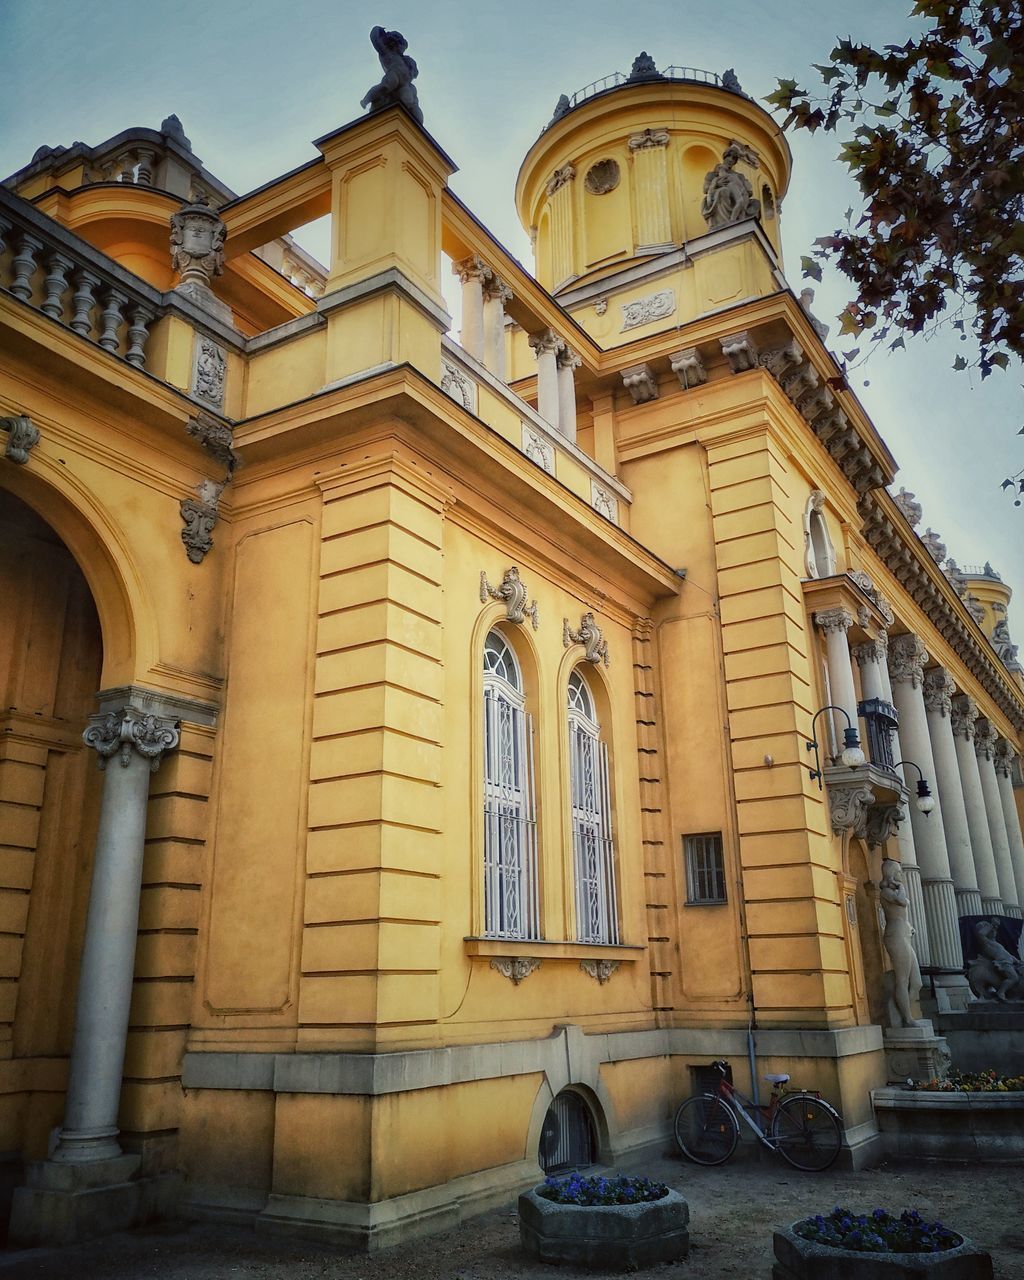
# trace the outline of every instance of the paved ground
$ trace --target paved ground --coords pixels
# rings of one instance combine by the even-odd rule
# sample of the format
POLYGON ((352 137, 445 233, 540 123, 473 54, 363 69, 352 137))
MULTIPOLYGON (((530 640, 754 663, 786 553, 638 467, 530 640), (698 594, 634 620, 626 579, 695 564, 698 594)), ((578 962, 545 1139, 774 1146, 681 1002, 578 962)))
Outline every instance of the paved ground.
MULTIPOLYGON (((1019 1280, 1024 1274, 1024 1219, 1021 1193, 1022 1167, 916 1164, 892 1164, 859 1173, 800 1174, 770 1159, 766 1162, 737 1161, 718 1169, 702 1169, 673 1159, 654 1163, 647 1170, 681 1191, 690 1203, 692 1249, 688 1260, 656 1271, 679 1280, 768 1280, 771 1272, 772 1227, 842 1203, 858 1209, 915 1207, 963 1232, 992 1251, 997 1280, 1019 1280)), ((554 1269, 529 1262, 520 1251, 514 1206, 509 1204, 440 1235, 370 1255, 348 1254, 311 1244, 277 1241, 241 1229, 207 1224, 165 1224, 72 1249, 0 1254, 0 1280, 241 1280, 247 1276, 265 1280, 487 1280, 566 1280, 587 1274, 568 1267, 554 1269)))

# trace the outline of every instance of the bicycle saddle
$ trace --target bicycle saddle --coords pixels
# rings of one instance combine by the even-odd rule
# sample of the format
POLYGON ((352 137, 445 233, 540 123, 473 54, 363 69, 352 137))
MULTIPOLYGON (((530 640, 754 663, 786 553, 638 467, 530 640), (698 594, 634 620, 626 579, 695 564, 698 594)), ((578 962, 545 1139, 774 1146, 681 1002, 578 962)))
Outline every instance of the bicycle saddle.
POLYGON ((772 1084, 786 1084, 790 1079, 790 1074, 773 1074, 765 1074, 763 1078, 768 1082, 772 1084))

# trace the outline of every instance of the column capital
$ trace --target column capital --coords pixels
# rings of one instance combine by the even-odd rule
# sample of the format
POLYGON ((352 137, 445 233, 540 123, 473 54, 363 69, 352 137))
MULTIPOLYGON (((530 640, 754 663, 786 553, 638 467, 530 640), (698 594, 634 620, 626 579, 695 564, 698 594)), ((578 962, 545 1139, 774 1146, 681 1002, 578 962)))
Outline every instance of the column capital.
POLYGON ((853 657, 862 668, 868 664, 881 664, 886 662, 888 647, 888 633, 882 630, 877 637, 852 648, 851 653, 853 657))
POLYGON ((459 279, 463 285, 471 281, 483 282, 494 276, 491 270, 479 255, 471 254, 465 258, 452 264, 452 271, 459 279))
POLYGON ((1005 739, 998 739, 995 748, 995 765, 997 773, 1004 778, 1011 778, 1013 764, 1017 756, 1017 752, 1009 741, 1005 739))
POLYGON ((975 751, 979 758, 994 762, 996 756, 996 745, 998 737, 998 732, 988 719, 978 719, 975 728, 975 751))
POLYGON ((83 741, 98 752, 100 769, 105 769, 110 758, 118 755, 122 767, 128 768, 134 750, 149 763, 151 771, 156 771, 164 753, 177 747, 180 739, 180 723, 176 720, 154 715, 141 708, 129 704, 116 710, 98 713, 90 718, 90 724, 83 734, 83 741))
POLYGON ((510 287, 489 269, 483 280, 483 293, 486 301, 498 301, 504 306, 513 300, 514 295, 510 287))
POLYGON ((576 168, 570 163, 556 170, 546 185, 546 193, 549 197, 553 195, 564 186, 576 178, 576 168))
POLYGON ((955 688, 955 684, 948 672, 943 667, 937 667, 928 671, 924 678, 924 703, 927 711, 939 713, 944 718, 950 715, 955 688))
POLYGON ((951 721, 954 735, 962 736, 969 741, 973 741, 975 734, 975 725, 980 713, 976 700, 965 694, 960 694, 952 700, 951 721))
POLYGON ((580 367, 582 363, 582 358, 575 352, 565 344, 563 343, 556 353, 556 362, 559 368, 566 368, 572 370, 580 367))
POLYGON ((667 130, 646 128, 642 132, 631 135, 628 140, 629 149, 633 152, 663 148, 669 146, 670 136, 667 130))
POLYGON ((819 611, 814 614, 814 624, 827 635, 839 632, 846 633, 853 624, 854 618, 850 611, 841 606, 830 609, 819 611))
POLYGON ((562 338, 549 328, 530 335, 528 339, 529 345, 538 358, 544 354, 552 354, 557 355, 559 351, 563 349, 565 345, 562 338))
POLYGON ((929 655, 918 637, 912 633, 907 633, 890 640, 888 660, 890 677, 894 683, 910 683, 912 687, 917 688, 923 683, 923 671, 929 655))

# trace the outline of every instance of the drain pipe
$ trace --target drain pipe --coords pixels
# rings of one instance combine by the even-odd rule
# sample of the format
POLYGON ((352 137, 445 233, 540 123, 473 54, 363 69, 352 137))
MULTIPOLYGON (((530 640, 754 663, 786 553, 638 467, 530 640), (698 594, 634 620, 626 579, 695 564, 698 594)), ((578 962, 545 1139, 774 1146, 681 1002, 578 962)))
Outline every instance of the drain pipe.
POLYGON ((751 1079, 751 1096, 756 1107, 761 1108, 760 1095, 756 1064, 755 1032, 756 1028, 756 1010, 754 996, 748 932, 742 882, 742 878, 738 877, 736 884, 741 928, 741 938, 749 984, 749 1011, 747 1035, 748 1060, 751 1079))

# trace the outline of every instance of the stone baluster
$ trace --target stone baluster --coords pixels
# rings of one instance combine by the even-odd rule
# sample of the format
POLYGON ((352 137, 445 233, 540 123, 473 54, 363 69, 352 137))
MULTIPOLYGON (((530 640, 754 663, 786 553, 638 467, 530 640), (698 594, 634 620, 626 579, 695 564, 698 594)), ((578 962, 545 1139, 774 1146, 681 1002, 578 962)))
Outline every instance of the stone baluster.
POLYGON ((1011 861, 1017 892, 1016 903, 1007 909, 1006 914, 1020 918, 1024 904, 1024 844, 1018 810, 1015 801, 1012 774, 1013 765, 1017 754, 1011 744, 1005 739, 999 739, 996 744, 995 759, 997 782, 1008 840, 1011 861))
POLYGON ((556 428, 559 420, 559 390, 557 360, 557 355, 563 345, 562 340, 550 328, 529 336, 529 344, 536 356, 538 368, 538 414, 556 428))
POLYGON ((127 332, 128 347, 125 356, 127 362, 139 368, 143 368, 145 364, 145 345, 148 338, 148 326, 152 319, 152 315, 142 305, 133 305, 130 311, 130 322, 127 332))
POLYGON ((575 389, 574 370, 582 364, 581 358, 564 344, 556 356, 558 387, 558 429, 566 438, 575 443, 577 434, 577 411, 575 389))
POLYGON ((994 726, 986 719, 979 719, 975 729, 975 747, 997 873, 1004 914, 1019 918, 1021 904, 1017 896, 1017 888, 1006 822, 995 767, 995 751, 998 735, 994 726))
POLYGON ((55 251, 49 256, 44 284, 45 298, 41 305, 41 310, 52 319, 61 320, 63 315, 63 297, 69 287, 67 277, 73 266, 73 262, 61 253, 55 251))
POLYGON ((958 915, 976 915, 981 913, 982 906, 973 857, 966 807, 950 716, 955 684, 945 669, 938 667, 927 672, 924 681, 924 698, 941 807, 946 847, 955 887, 958 915))
POLYGON ((993 844, 991 837, 975 745, 975 732, 979 711, 975 700, 964 693, 953 699, 951 720, 967 816, 970 840, 981 899, 981 911, 988 915, 1002 915, 1003 909, 993 844))
POLYGON ((136 155, 130 151, 120 156, 117 162, 118 170, 118 181, 123 184, 130 184, 134 183, 134 174, 136 163, 136 155))
MULTIPOLYGON (((941 986, 965 988, 967 984, 962 974, 963 962, 954 887, 944 835, 940 797, 936 795, 934 811, 924 815, 912 803, 910 810, 916 852, 921 870, 924 905, 928 935, 931 969, 942 977, 941 986)), ((890 640, 888 665, 900 726, 901 749, 904 760, 916 764, 930 783, 935 779, 936 773, 923 694, 923 668, 929 656, 917 636, 906 634, 890 640)), ((916 774, 907 766, 903 772, 911 795, 916 791, 916 774)))
POLYGON ((152 186, 154 166, 156 158, 156 152, 149 148, 139 147, 138 152, 138 168, 136 180, 138 185, 147 186, 152 186))
POLYGON ((150 775, 158 766, 164 752, 176 747, 180 736, 176 721, 151 715, 129 702, 116 710, 94 716, 84 736, 86 743, 97 750, 105 775, 77 995, 75 1024, 64 1118, 53 1162, 76 1164, 120 1157, 117 1122, 133 980, 150 775))
POLYGON ((666 197, 669 189, 667 156, 670 137, 666 130, 647 129, 630 137, 628 143, 633 160, 636 213, 636 246, 639 253, 665 248, 672 243, 669 201, 666 197))
POLYGON ((95 294, 101 283, 100 278, 84 268, 80 268, 75 275, 75 288, 72 298, 73 316, 70 323, 71 329, 82 336, 90 337, 92 332, 92 321, 91 314, 96 302, 95 294))
MULTIPOLYGON (((909 916, 913 931, 913 943, 920 964, 925 967, 931 963, 926 917, 921 884, 921 871, 918 864, 912 823, 905 814, 896 831, 896 842, 909 902, 909 916)), ((888 670, 888 634, 883 630, 877 638, 856 647, 851 651, 860 668, 862 692, 865 699, 878 698, 894 706, 894 697, 888 670)), ((901 762, 903 758, 901 741, 898 728, 890 732, 894 761, 901 762)), ((910 787, 911 795, 915 794, 916 788, 910 787)))
POLYGON ((485 345, 483 285, 493 275, 489 268, 478 255, 471 255, 453 265, 453 272, 459 279, 462 285, 462 326, 461 335, 462 345, 466 353, 483 362, 485 345))
MULTIPOLYGON (((832 703, 847 713, 850 726, 856 728, 858 724, 857 698, 853 675, 851 654, 847 634, 854 620, 852 614, 842 606, 814 613, 814 624, 825 634, 827 666, 832 703)), ((842 744, 847 723, 843 717, 835 715, 836 744, 842 744)))
POLYGON ((112 287, 107 289, 105 305, 100 315, 101 332, 98 341, 100 346, 109 352, 117 353, 119 345, 119 330, 124 318, 124 311, 129 299, 118 290, 112 287))
POLYGON ((13 277, 9 289, 13 295, 26 302, 30 302, 32 297, 32 279, 37 269, 37 256, 43 249, 42 242, 27 232, 21 232, 18 243, 18 251, 11 263, 13 277))
POLYGON ((492 273, 483 286, 483 299, 484 361, 487 368, 502 381, 506 381, 505 310, 506 304, 512 300, 513 295, 510 289, 492 273))

